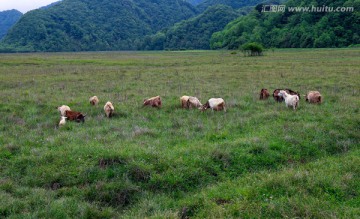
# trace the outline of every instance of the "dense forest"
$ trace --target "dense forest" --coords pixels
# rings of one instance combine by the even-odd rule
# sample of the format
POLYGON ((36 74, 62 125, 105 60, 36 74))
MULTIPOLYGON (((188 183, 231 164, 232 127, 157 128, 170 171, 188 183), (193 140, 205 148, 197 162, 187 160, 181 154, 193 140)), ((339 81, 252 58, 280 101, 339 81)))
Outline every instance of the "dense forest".
POLYGON ((23 14, 19 11, 15 10, 6 10, 8 11, 4 11, 0 12, 0 39, 2 39, 6 34, 11 27, 19 20, 22 15, 23 14))
POLYGON ((211 41, 211 48, 216 49, 221 48, 236 49, 240 46, 248 42, 257 42, 262 44, 266 47, 289 48, 304 48, 343 47, 360 43, 360 1, 358 0, 319 0, 315 1, 311 0, 288 0, 286 6, 316 6, 321 7, 324 5, 330 7, 354 7, 354 12, 336 12, 330 13, 322 12, 312 13, 290 12, 288 10, 283 13, 261 13, 262 5, 258 5, 254 11, 247 16, 240 17, 226 26, 224 30, 213 34, 211 41))
POLYGON ((45 10, 34 10, 26 13, 10 31, 1 44, 1 50, 6 51, 86 51, 90 50, 94 51, 105 50, 123 50, 136 49, 143 36, 155 33, 160 30, 170 26, 177 22, 181 21, 196 15, 196 9, 189 3, 179 0, 140 0, 136 1, 126 0, 64 0, 45 10))
POLYGON ((204 11, 205 10, 209 7, 211 6, 220 4, 229 6, 235 9, 236 9, 247 6, 254 6, 262 2, 264 2, 264 0, 203 0, 197 7, 200 11, 204 11))
POLYGON ((228 6, 221 5, 217 5, 209 8, 203 13, 196 17, 180 22, 169 28, 154 35, 145 37, 144 44, 138 49, 145 50, 164 50, 162 49, 171 50, 194 49, 210 49, 210 40, 211 36, 214 32, 222 30, 228 23, 238 17, 240 13, 228 6))
POLYGON ((201 2, 205 0, 185 0, 190 3, 191 3, 191 4, 196 6, 197 5, 201 3, 201 2))
MULTIPOLYGON (((6 52, 15 51, 89 51, 112 50, 150 50, 217 49, 222 48, 237 49, 245 43, 254 42, 262 44, 266 47, 291 48, 336 47, 360 44, 360 0, 290 0, 285 3, 281 0, 270 0, 265 3, 261 0, 249 0, 245 1, 231 0, 141 0, 136 1, 128 0, 64 0, 38 10, 27 12, 8 32, 9 26, 1 24, 0 36, 8 33, 2 40, 0 44, 0 51, 6 52), (311 13, 289 11, 274 13, 265 13, 261 11, 265 5, 282 3, 288 6, 303 6, 354 7, 354 12, 319 12, 311 13)), ((10 16, 3 18, 0 12, 0 22, 8 22, 10 16)))

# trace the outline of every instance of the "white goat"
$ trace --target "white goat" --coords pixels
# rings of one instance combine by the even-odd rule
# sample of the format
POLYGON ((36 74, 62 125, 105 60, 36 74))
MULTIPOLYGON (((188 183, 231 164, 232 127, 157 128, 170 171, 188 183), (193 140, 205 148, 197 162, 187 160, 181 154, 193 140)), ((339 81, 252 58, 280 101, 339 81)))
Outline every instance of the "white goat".
POLYGON ((196 97, 194 97, 190 96, 187 101, 187 108, 191 109, 191 108, 195 107, 193 108, 198 108, 202 106, 202 105, 198 98, 196 97))
POLYGON ((97 105, 99 102, 99 100, 97 96, 94 96, 90 98, 89 101, 91 105, 97 105))
POLYGON ((279 95, 280 96, 281 96, 285 99, 285 103, 287 107, 293 107, 293 110, 296 110, 297 106, 298 108, 299 102, 299 97, 297 95, 293 95, 289 94, 284 90, 280 90, 279 95))
POLYGON ((61 116, 66 116, 66 111, 71 111, 70 107, 66 105, 61 105, 63 106, 58 107, 58 111, 60 112, 61 116))
POLYGON ((105 104, 104 109, 105 113, 108 118, 109 118, 113 116, 114 108, 113 104, 109 101, 105 104))
POLYGON ((62 115, 59 123, 59 126, 65 125, 66 123, 66 118, 68 117, 63 116, 62 115))

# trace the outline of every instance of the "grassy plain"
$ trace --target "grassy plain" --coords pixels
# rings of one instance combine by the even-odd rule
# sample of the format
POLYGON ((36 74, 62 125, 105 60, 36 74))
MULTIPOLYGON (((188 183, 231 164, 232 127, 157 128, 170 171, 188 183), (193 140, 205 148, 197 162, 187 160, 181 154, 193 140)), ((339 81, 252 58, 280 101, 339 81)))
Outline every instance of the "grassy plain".
POLYGON ((0 217, 19 218, 198 218, 277 218, 281 217, 322 218, 360 218, 360 49, 298 49, 269 52, 263 57, 245 57, 225 51, 141 52, 0 54, 0 217), (258 93, 261 88, 290 88, 304 94, 310 90, 319 90, 325 97, 322 105, 309 105, 302 99, 296 112, 272 100, 258 101, 258 93), (203 102, 212 97, 221 97, 225 99, 228 109, 227 113, 180 109, 179 97, 183 95, 195 95, 203 102), (87 114, 86 122, 82 124, 68 122, 64 127, 57 127, 60 118, 56 108, 63 104, 87 114), (163 100, 163 109, 141 108, 142 99, 160 94, 163 100), (114 103, 116 114, 112 119, 105 118, 102 107, 108 99, 114 103), (88 98, 94 95, 99 97, 100 105, 96 107, 89 106, 88 98))

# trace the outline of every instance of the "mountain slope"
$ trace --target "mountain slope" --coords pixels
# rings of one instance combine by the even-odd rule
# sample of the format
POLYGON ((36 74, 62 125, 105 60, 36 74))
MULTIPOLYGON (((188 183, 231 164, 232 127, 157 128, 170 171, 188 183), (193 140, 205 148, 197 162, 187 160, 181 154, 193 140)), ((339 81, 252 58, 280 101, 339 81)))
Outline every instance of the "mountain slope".
POLYGON ((254 6, 264 1, 265 0, 204 0, 196 7, 201 11, 203 11, 210 7, 214 5, 220 4, 229 6, 235 9, 236 9, 247 6, 254 6))
POLYGON ((187 2, 191 3, 191 4, 196 6, 197 5, 204 1, 205 0, 186 0, 187 2))
POLYGON ((6 34, 11 27, 19 20, 22 15, 23 14, 19 11, 15 10, 6 10, 8 11, 4 11, 0 12, 0 39, 2 39, 6 34))
POLYGON ((158 50, 167 49, 171 50, 188 49, 210 49, 210 39, 212 34, 217 31, 221 30, 231 21, 238 17, 240 14, 230 7, 223 5, 217 5, 209 8, 203 13, 195 17, 178 23, 166 30, 158 33, 152 36, 148 36, 145 38, 144 45, 139 49, 152 50, 158 50))
POLYGON ((241 17, 227 25, 224 30, 213 34, 211 41, 211 46, 213 49, 222 48, 236 49, 241 45, 248 42, 257 42, 261 43, 267 47, 296 48, 343 47, 355 44, 360 44, 360 15, 359 11, 360 7, 360 1, 356 0, 338 0, 334 1, 326 0, 318 0, 315 2, 311 0, 291 0, 286 3, 287 6, 309 6, 313 5, 319 7, 325 6, 337 8, 338 7, 354 7, 354 12, 337 12, 329 13, 323 12, 311 13, 299 12, 269 13, 261 13, 261 5, 257 6, 255 11, 247 16, 241 17))
POLYGON ((136 48, 136 44, 140 42, 142 37, 145 35, 154 33, 175 23, 195 15, 196 11, 190 4, 181 0, 140 0, 136 1, 128 0, 65 0, 47 9, 30 11, 19 21, 3 40, 2 45, 3 50, 38 51, 71 51, 128 50, 136 48))

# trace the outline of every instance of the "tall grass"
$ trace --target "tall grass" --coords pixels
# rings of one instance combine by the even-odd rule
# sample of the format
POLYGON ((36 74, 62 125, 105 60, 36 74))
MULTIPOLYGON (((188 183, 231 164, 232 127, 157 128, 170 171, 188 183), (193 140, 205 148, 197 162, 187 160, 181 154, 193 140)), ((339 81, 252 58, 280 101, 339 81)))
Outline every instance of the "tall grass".
POLYGON ((0 54, 0 146, 0 216, 5 217, 79 218, 148 217, 239 217, 243 218, 264 217, 326 217, 359 218, 359 161, 360 119, 359 115, 360 99, 360 49, 313 49, 309 50, 280 50, 262 57, 245 57, 225 51, 77 53, 23 54, 0 54), (304 94, 310 90, 319 90, 325 98, 322 105, 309 105, 301 98, 300 107, 295 112, 272 100, 258 101, 258 93, 261 89, 290 88, 304 94), (228 109, 227 113, 180 109, 179 98, 183 95, 195 95, 203 102, 212 97, 224 97, 228 109), (57 127, 60 118, 56 108, 63 104, 87 114, 86 122, 82 124, 68 122, 64 127, 57 127), (164 103, 162 109, 142 108, 142 99, 160 94, 164 103), (111 120, 105 117, 102 107, 109 99, 115 105, 115 115, 111 120), (87 99, 96 94, 100 100, 100 106, 90 106, 87 99))

